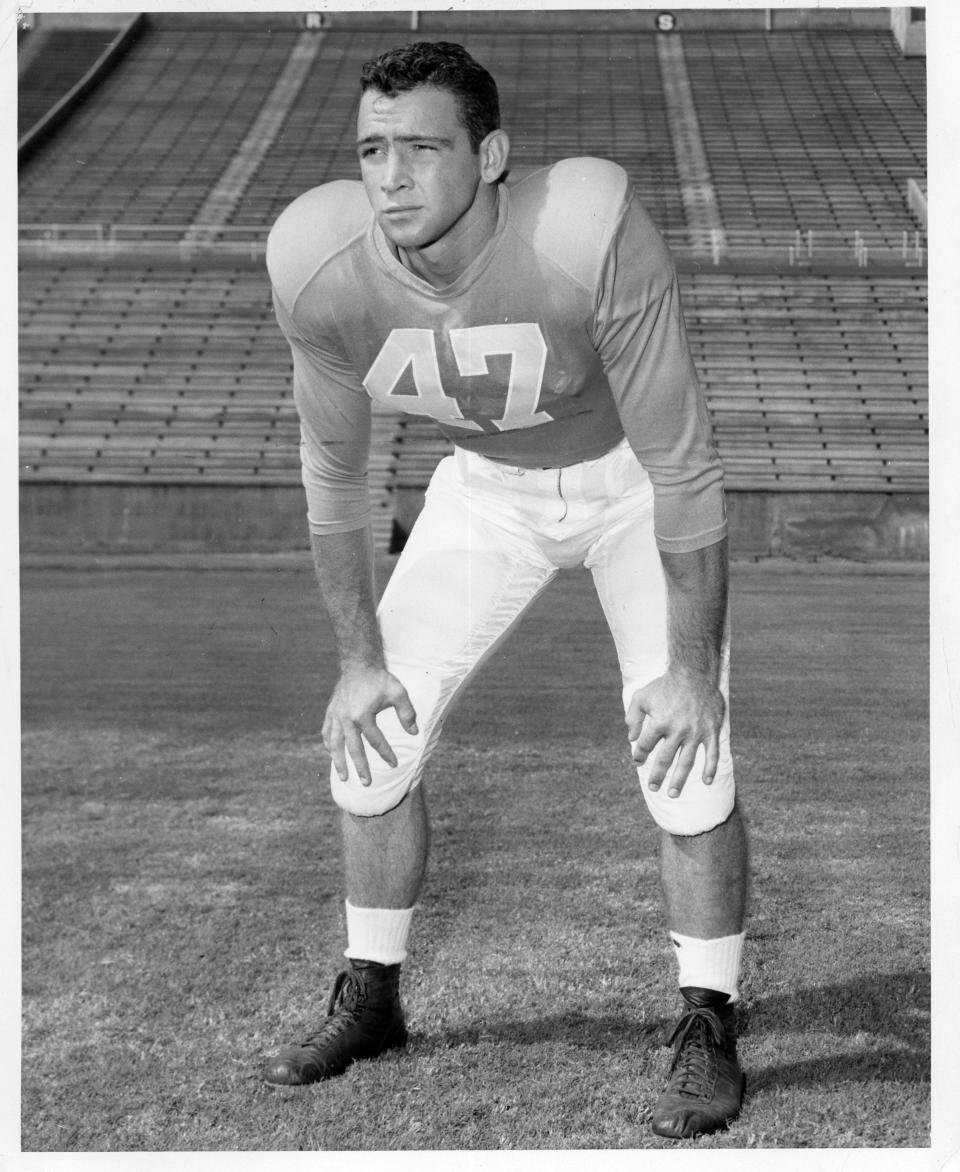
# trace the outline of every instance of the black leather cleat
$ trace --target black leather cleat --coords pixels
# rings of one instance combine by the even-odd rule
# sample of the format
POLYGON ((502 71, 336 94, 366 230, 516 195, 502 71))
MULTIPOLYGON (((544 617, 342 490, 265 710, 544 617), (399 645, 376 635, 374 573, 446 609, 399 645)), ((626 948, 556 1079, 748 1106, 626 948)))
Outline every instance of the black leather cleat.
POLYGON ((356 1060, 375 1057, 390 1049, 406 1045, 407 1032, 399 996, 399 964, 388 966, 361 960, 351 960, 351 967, 337 976, 330 998, 326 1018, 319 1028, 297 1045, 285 1047, 265 1064, 263 1075, 266 1082, 275 1085, 304 1085, 340 1075, 356 1060))
POLYGON ((675 1047, 668 1084, 655 1105, 652 1118, 653 1132, 669 1138, 686 1139, 724 1129, 739 1115, 747 1082, 737 1059, 735 1015, 725 993, 685 986, 681 991, 688 1008, 677 1024, 668 1041, 675 1047))

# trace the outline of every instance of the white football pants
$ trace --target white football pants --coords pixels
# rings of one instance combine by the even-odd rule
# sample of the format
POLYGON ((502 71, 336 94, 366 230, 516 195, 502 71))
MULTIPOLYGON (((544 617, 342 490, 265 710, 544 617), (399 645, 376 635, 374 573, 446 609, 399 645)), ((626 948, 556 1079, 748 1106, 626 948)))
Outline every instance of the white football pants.
MULTIPOLYGON (((422 509, 380 602, 379 615, 388 669, 405 685, 417 714, 418 735, 405 733, 391 708, 378 715, 378 723, 399 759, 392 769, 367 745, 373 785, 362 786, 348 757, 350 776, 345 783, 331 770, 331 788, 338 805, 354 814, 370 816, 388 812, 417 784, 452 703, 473 672, 560 569, 582 565, 590 569, 616 647, 622 675, 624 709, 636 690, 663 673, 667 665, 666 586, 653 531, 653 492, 649 479, 625 441, 601 458, 560 469, 527 470, 506 466, 459 448, 436 468, 422 509)), ((643 795, 658 825, 675 835, 699 834, 724 822, 734 807, 734 783, 727 714, 721 736, 719 769, 711 786, 702 784, 703 748, 679 798, 668 798, 669 777, 656 793, 645 786, 652 760, 637 768, 643 795)), ((728 700, 729 644, 725 636, 721 688, 728 700)))

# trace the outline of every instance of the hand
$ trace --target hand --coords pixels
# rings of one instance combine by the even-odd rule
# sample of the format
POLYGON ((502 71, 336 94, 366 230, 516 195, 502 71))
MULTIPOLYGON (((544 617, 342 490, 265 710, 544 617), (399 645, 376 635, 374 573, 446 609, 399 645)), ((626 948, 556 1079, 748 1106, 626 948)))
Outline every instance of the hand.
POLYGON ((719 736, 725 710, 725 701, 719 689, 705 676, 670 671, 634 693, 626 713, 629 739, 633 745, 632 758, 642 765, 659 745, 648 779, 648 788, 653 791, 659 790, 675 757, 676 763, 669 791, 669 797, 679 797, 694 764, 699 746, 706 748, 702 782, 708 785, 713 781, 719 762, 719 736))
POLYGON ((322 731, 324 745, 330 753, 341 781, 348 780, 346 753, 352 760, 363 785, 371 785, 371 774, 363 742, 363 737, 391 768, 397 764, 396 755, 376 723, 376 714, 393 706, 403 729, 413 736, 417 733, 416 714, 407 692, 399 680, 384 668, 359 668, 346 671, 340 677, 327 708, 322 731))

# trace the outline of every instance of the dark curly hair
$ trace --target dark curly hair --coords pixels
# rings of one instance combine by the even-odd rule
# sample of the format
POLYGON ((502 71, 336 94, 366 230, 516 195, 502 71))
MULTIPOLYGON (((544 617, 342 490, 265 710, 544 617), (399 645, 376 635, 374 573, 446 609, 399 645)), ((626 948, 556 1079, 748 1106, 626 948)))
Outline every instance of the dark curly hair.
POLYGON ((416 42, 389 50, 363 65, 361 73, 361 93, 373 88, 389 96, 409 91, 420 86, 430 86, 451 91, 458 103, 461 121, 467 131, 472 150, 476 152, 485 136, 500 126, 500 116, 498 90, 493 77, 459 44, 448 42, 416 42))

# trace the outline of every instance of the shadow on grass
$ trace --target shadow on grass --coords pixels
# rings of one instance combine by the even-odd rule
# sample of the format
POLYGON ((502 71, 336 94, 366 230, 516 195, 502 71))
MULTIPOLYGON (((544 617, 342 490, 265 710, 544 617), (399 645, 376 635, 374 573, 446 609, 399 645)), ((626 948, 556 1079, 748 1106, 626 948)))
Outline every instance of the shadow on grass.
MULTIPOLYGON (((896 974, 867 974, 848 982, 798 989, 792 993, 756 999, 740 1007, 740 1033, 746 1047, 762 1052, 765 1045, 775 1045, 781 1060, 771 1065, 755 1065, 748 1059, 751 1090, 802 1085, 823 1085, 872 1080, 924 1083, 930 1080, 929 973, 918 970, 896 974), (804 1035, 819 1035, 806 1041, 804 1035)), ((640 1021, 627 1010, 594 1017, 577 1011, 524 1020, 496 1019, 435 1035, 420 1034, 415 1038, 419 1049, 425 1053, 488 1042, 521 1045, 561 1044, 614 1054, 666 1045, 676 1019, 672 1016, 640 1021)))
POLYGON ((524 1045, 561 1044, 610 1053, 635 1050, 641 1046, 647 1048, 661 1044, 666 1038, 667 1018, 644 1022, 630 1020, 624 1015, 589 1016, 577 1011, 527 1020, 487 1020, 481 1024, 448 1031, 438 1035, 420 1034, 415 1038, 421 1051, 428 1051, 491 1043, 524 1045))
POLYGON ((919 1083, 931 1081, 930 1023, 930 976, 923 969, 893 974, 869 973, 842 983, 801 988, 788 995, 753 1000, 745 1013, 744 1036, 762 1046, 765 1039, 773 1041, 785 1034, 799 1036, 792 1061, 789 1044, 779 1043, 782 1061, 752 1070, 751 1085, 754 1091, 763 1088, 876 1080, 919 1083), (842 1039, 829 1056, 811 1055, 803 1037, 806 1033, 842 1039))

